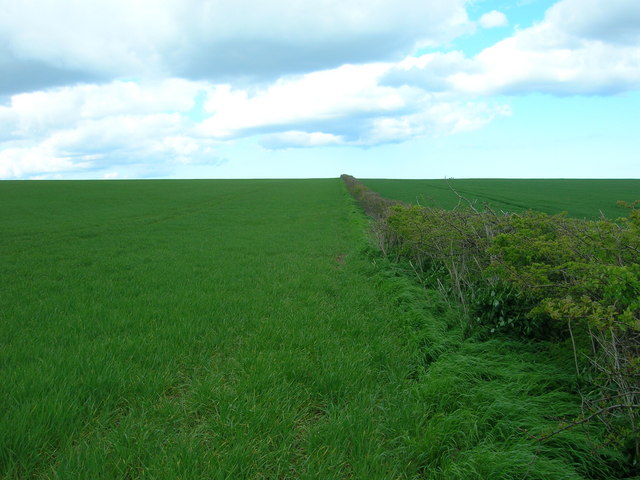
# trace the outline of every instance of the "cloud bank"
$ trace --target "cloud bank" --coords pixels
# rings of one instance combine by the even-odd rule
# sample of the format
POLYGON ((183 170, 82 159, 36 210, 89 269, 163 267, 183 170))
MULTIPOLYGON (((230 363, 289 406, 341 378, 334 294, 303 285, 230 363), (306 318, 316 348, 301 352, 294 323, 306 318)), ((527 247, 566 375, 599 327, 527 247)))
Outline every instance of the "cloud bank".
MULTIPOLYGON (((68 0, 0 1, 0 178, 24 178, 94 170, 112 177, 119 166, 141 165, 140 173, 154 167, 157 174, 187 163, 219 164, 225 162, 221 147, 252 138, 265 149, 306 148, 341 146, 369 147, 427 136, 444 136, 483 127, 495 118, 512 114, 503 96, 536 93, 556 95, 609 95, 640 88, 640 5, 634 0, 561 0, 549 9, 541 21, 512 33, 474 56, 447 47, 460 35, 473 35, 475 24, 468 17, 465 0, 401 0, 394 2, 353 0, 279 1, 274 2, 170 0, 97 0, 91 3, 68 0)), ((477 20, 484 29, 508 26, 505 14, 492 9, 477 20)))
POLYGON ((484 50, 474 57, 468 58, 461 52, 435 53, 407 59, 391 69, 386 82, 392 85, 410 85, 427 88, 435 87, 440 89, 474 95, 545 93, 556 95, 605 95, 638 89, 640 85, 640 5, 634 0, 612 0, 605 3, 598 0, 563 0, 548 10, 543 21, 523 30, 517 31, 511 36, 484 50))
POLYGON ((267 2, 248 0, 95 0, 88 2, 73 0, 3 0, 1 4, 0 29, 0 64, 5 72, 1 93, 15 93, 24 88, 54 86, 75 80, 79 82, 128 76, 158 76, 222 82, 244 79, 254 81, 275 79, 283 75, 335 68, 346 63, 360 63, 398 59, 419 46, 437 45, 454 38, 470 26, 463 0, 399 0, 393 3, 377 0, 274 0, 267 2), (22 82, 29 72, 29 78, 38 77, 39 84, 22 82))

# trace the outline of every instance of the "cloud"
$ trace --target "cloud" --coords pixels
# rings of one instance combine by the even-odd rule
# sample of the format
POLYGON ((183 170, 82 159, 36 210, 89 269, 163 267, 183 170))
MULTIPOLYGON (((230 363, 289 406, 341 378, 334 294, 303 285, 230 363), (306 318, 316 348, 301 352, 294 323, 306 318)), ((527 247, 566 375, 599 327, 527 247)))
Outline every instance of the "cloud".
POLYGON ((168 79, 163 81, 143 84, 132 82, 116 81, 108 84, 96 85, 82 85, 13 95, 7 106, 0 106, 0 126, 14 138, 37 138, 49 134, 51 130, 60 130, 76 126, 78 122, 94 120, 121 115, 134 116, 187 111, 194 107, 196 93, 206 90, 206 86, 196 83, 178 79, 168 79))
POLYGON ((90 164, 84 159, 78 159, 74 161, 70 158, 59 156, 45 146, 36 146, 32 148, 8 148, 0 151, 0 178, 8 179, 13 178, 23 178, 28 175, 46 173, 66 172, 84 168, 90 164))
MULTIPOLYGON (((197 135, 188 113, 195 107, 197 97, 208 88, 199 83, 176 79, 168 79, 164 81, 145 84, 118 81, 103 85, 85 85, 14 95, 7 106, 0 106, 0 129, 3 133, 0 145, 0 176, 4 178, 18 178, 33 174, 72 171, 95 171, 120 165, 146 164, 158 167, 189 163, 221 164, 215 140, 197 135)), ((149 175, 153 175, 153 168, 149 168, 149 175)))
POLYGON ((245 80, 258 81, 273 80, 282 75, 334 68, 345 63, 368 63, 399 58, 418 46, 435 45, 451 40, 471 27, 462 0, 399 0, 395 2, 352 0, 273 0, 267 3, 248 0, 97 0, 90 2, 71 0, 0 0, 0 65, 11 73, 0 80, 0 93, 9 94, 60 85, 135 76, 144 78, 173 77, 204 79, 218 83, 245 80))
POLYGON ((283 74, 302 73, 335 68, 343 64, 369 63, 399 58, 418 46, 436 45, 454 38, 464 32, 470 25, 462 0, 447 1, 439 0, 424 1, 402 0, 392 3, 380 1, 348 0, 338 2, 334 0, 258 2, 244 0, 231 2, 208 2, 194 23, 198 35, 185 53, 181 52, 182 62, 174 62, 183 74, 191 78, 227 79, 231 76, 265 77, 274 78, 283 74), (241 32, 252 32, 248 36, 241 32))
POLYGON ((498 116, 509 116, 512 110, 506 105, 496 105, 486 102, 464 102, 453 100, 445 96, 441 98, 432 98, 431 101, 425 103, 420 111, 406 115, 380 117, 373 119, 370 126, 365 135, 353 144, 366 146, 387 143, 396 143, 423 136, 440 137, 477 129, 481 128, 498 116))
POLYGON ((65 172, 83 172, 88 173, 116 169, 123 166, 133 166, 144 167, 148 176, 154 176, 155 170, 164 172, 185 164, 205 164, 216 167, 227 161, 218 154, 218 142, 190 135, 177 114, 160 114, 140 116, 115 116, 104 119, 81 122, 74 128, 53 132, 39 141, 17 141, 6 144, 0 151, 0 178, 20 178, 35 174, 65 172))
POLYGON ((505 14, 499 11, 493 10, 493 11, 486 13, 480 17, 479 21, 480 27, 487 29, 499 27, 504 27, 508 25, 508 20, 505 14))
MULTIPOLYGON (((395 86, 384 82, 392 64, 378 63, 365 65, 346 65, 335 69, 282 79, 269 87, 257 90, 235 89, 228 85, 220 86, 211 92, 205 104, 205 110, 211 115, 197 127, 200 135, 221 140, 263 134, 260 144, 269 148, 303 147, 333 145, 369 146, 384 143, 402 141, 416 136, 448 134, 460 131, 466 117, 468 126, 484 124, 477 119, 494 116, 494 107, 485 106, 480 110, 470 107, 474 102, 459 102, 445 92, 440 93, 404 85, 395 86)), ((456 63, 457 58, 441 58, 441 64, 456 63)))
POLYGON ((443 53, 439 52, 427 54, 416 57, 408 57, 392 66, 381 78, 381 84, 391 86, 399 87, 404 85, 416 87, 428 91, 437 92, 452 91, 451 76, 460 72, 471 72, 474 68, 473 61, 465 56, 461 50, 443 53))
POLYGON ((560 28, 568 34, 580 38, 614 44, 632 45, 640 43, 640 6, 636 0, 609 0, 605 2, 600 0, 563 0, 550 8, 546 13, 545 22, 560 28))
MULTIPOLYGON (((75 171, 107 178, 112 174, 150 176, 167 175, 184 164, 222 165, 228 160, 219 152, 247 137, 267 149, 343 146, 368 147, 426 136, 437 137, 477 129, 498 117, 510 115, 510 108, 491 95, 533 93, 607 95, 640 87, 640 15, 636 0, 562 0, 547 11, 543 20, 468 58, 462 51, 434 51, 417 57, 412 55, 420 46, 439 47, 474 27, 464 10, 466 0, 400 0, 396 2, 353 0, 275 0, 268 2, 217 0, 98 0, 90 3, 68 0, 0 0, 0 99, 0 177, 56 176, 75 171)), ((494 10, 482 16, 478 23, 486 29, 508 24, 505 15, 494 10)))
POLYGON ((298 148, 296 147, 312 147, 338 145, 344 145, 345 141, 342 137, 332 134, 320 132, 287 131, 280 133, 267 135, 263 135, 260 140, 260 145, 269 149, 298 148))
POLYGON ((0 45, 0 90, 0 95, 10 95, 22 92, 36 91, 40 89, 64 85, 95 82, 104 80, 102 76, 71 68, 66 68, 35 59, 25 58, 18 58, 8 51, 5 45, 0 45))
MULTIPOLYGON (((226 84, 216 85, 177 79, 149 82, 117 81, 101 85, 77 85, 11 96, 9 104, 0 108, 0 125, 5 137, 0 145, 2 156, 2 177, 9 178, 74 171, 94 172, 120 170, 122 166, 146 165, 146 175, 154 175, 154 167, 163 171, 185 164, 222 165, 227 160, 219 154, 221 145, 246 137, 257 137, 259 144, 269 149, 313 147, 336 145, 368 146, 401 141, 424 135, 438 136, 480 127, 504 111, 503 107, 470 101, 460 102, 446 92, 435 92, 409 86, 390 86, 381 82, 393 64, 375 63, 362 65, 345 65, 335 69, 284 77, 271 85, 240 88, 226 84)), ((458 63, 460 56, 441 57, 442 68, 458 63)))
POLYGON ((538 49, 532 44, 528 44, 526 36, 522 35, 502 42, 482 52, 475 58, 476 72, 461 72, 450 76, 451 84, 460 91, 478 94, 519 94, 537 92, 559 95, 569 95, 586 94, 607 95, 635 89, 640 85, 640 49, 636 47, 618 48, 600 42, 582 41, 571 49, 565 43, 538 49))
POLYGON ((102 75, 124 75, 139 71, 152 70, 159 67, 159 53, 177 32, 175 28, 177 2, 170 0, 142 0, 134 2, 123 0, 95 0, 90 3, 74 0, 24 0, 17 2, 2 0, 2 15, 0 19, 0 37, 16 59, 40 61, 63 70, 77 70, 102 75))
POLYGON ((395 112, 412 107, 409 89, 403 90, 378 86, 377 79, 389 66, 385 64, 347 65, 331 70, 284 78, 265 88, 253 92, 246 89, 235 89, 227 85, 220 86, 206 99, 205 110, 212 115, 199 126, 199 131, 204 135, 222 139, 271 130, 287 130, 296 125, 313 123, 318 124, 339 122, 340 118, 374 116, 386 112, 395 112))
POLYGON ((616 12, 603 15, 603 3, 592 1, 563 0, 548 10, 543 21, 508 38, 484 50, 473 59, 473 71, 462 71, 450 77, 452 86, 462 91, 480 94, 507 93, 513 94, 540 92, 560 95, 583 94, 598 94, 605 95, 640 88, 640 43, 626 41, 634 35, 631 25, 635 25, 635 36, 639 39, 640 17, 637 1, 613 0, 607 3, 607 11, 616 12))
POLYGON ((613 0, 607 3, 607 9, 594 0, 562 0, 547 11, 543 21, 523 30, 517 31, 511 36, 487 48, 474 57, 468 58, 458 52, 426 54, 416 59, 407 59, 390 70, 384 81, 393 85, 407 85, 419 88, 440 90, 469 95, 520 94, 539 92, 560 95, 608 95, 640 88, 640 40, 640 13, 635 0, 613 0))

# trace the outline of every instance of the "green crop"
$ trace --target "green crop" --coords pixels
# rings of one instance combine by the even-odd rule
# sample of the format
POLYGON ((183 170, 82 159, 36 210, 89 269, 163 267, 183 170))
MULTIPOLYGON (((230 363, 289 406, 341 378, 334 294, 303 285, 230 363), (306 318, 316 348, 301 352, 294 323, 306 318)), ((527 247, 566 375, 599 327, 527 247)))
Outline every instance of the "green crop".
POLYGON ((617 205, 617 201, 633 202, 640 197, 640 180, 561 179, 480 179, 424 180, 392 180, 370 179, 361 181, 370 188, 384 197, 421 205, 451 209, 461 201, 459 195, 472 202, 481 210, 485 203, 498 212, 521 212, 531 209, 550 214, 555 214, 566 211, 573 217, 594 219, 599 217, 602 213, 611 219, 626 215, 625 209, 617 205))
POLYGON ((592 446, 601 433, 593 427, 564 432, 542 445, 535 437, 554 429, 559 419, 579 414, 579 401, 573 392, 571 353, 545 343, 525 344, 495 338, 488 343, 463 338, 456 315, 435 292, 426 292, 365 246, 364 221, 339 180, 38 182, 0 182, 0 478, 307 479, 513 479, 559 479, 610 478, 620 463, 614 452, 592 446))

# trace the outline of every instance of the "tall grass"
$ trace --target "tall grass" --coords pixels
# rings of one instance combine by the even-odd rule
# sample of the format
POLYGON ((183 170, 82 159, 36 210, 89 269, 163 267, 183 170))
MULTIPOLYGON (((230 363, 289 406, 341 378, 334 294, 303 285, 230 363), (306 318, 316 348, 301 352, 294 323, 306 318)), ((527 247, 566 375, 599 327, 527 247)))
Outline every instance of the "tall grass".
POLYGON ((606 433, 600 425, 585 425, 544 438, 556 431, 561 422, 578 417, 581 412, 570 347, 549 342, 523 342, 500 336, 488 339, 480 335, 466 337, 459 312, 447 304, 438 293, 417 288, 411 267, 379 258, 376 252, 373 257, 380 270, 376 277, 391 299, 395 300, 404 320, 404 334, 411 338, 412 358, 411 370, 399 406, 390 413, 399 433, 398 444, 417 473, 415 478, 444 479, 565 479, 625 478, 631 474, 625 458, 613 448, 605 446, 606 433))
POLYGON ((338 179, 299 181, 0 182, 0 186, 0 466, 0 479, 36 478, 369 479, 543 479, 613 478, 619 465, 614 453, 596 447, 602 433, 590 427, 563 433, 542 444, 534 438, 555 426, 558 418, 578 414, 568 353, 545 344, 485 343, 462 339, 456 314, 438 296, 413 285, 410 279, 364 246, 363 221, 338 179))

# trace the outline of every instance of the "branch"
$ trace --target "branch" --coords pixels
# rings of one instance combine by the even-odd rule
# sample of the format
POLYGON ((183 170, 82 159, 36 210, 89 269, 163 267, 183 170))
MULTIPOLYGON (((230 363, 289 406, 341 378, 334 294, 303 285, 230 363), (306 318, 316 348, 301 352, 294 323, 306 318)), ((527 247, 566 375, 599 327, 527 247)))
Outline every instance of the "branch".
POLYGON ((564 431, 568 430, 577 426, 588 422, 597 416, 608 411, 624 408, 640 408, 640 404, 634 404, 630 405, 624 404, 618 404, 599 409, 594 413, 583 419, 571 423, 549 434, 542 437, 532 437, 540 442, 544 441, 564 431))

